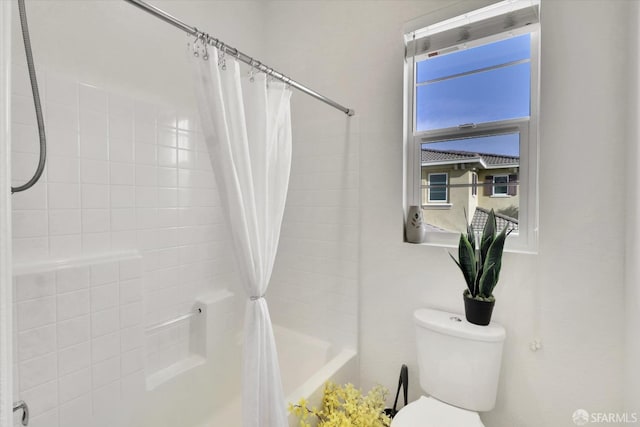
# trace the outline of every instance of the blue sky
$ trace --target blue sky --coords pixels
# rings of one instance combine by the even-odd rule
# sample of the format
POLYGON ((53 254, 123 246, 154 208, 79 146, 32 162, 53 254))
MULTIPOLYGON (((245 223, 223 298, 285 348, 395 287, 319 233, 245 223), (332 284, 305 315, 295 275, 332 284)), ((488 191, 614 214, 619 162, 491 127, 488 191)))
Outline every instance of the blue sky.
MULTIPOLYGON (((489 122, 530 116, 530 63, 526 60, 530 59, 530 35, 526 34, 489 44, 423 60, 416 64, 416 78, 419 85, 416 92, 416 131, 423 131, 457 126, 461 124, 489 122), (469 74, 455 75, 524 60, 515 64, 469 74)), ((517 145, 512 144, 515 136, 511 136, 511 141, 504 137, 482 138, 485 149, 472 151, 493 152, 488 149, 500 154, 517 155, 517 145)), ((467 141, 465 146, 459 141, 451 146, 470 147, 478 142, 467 141)))

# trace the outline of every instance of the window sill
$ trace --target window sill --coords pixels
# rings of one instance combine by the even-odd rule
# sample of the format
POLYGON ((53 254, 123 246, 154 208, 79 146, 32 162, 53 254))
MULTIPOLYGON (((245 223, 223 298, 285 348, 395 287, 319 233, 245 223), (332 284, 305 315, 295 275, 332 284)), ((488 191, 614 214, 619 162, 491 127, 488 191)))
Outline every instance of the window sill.
POLYGON ((450 203, 429 203, 427 204, 422 206, 423 209, 432 210, 436 210, 451 209, 453 205, 450 203))
MULTIPOLYGON (((452 238, 446 239, 433 239, 427 238, 427 241, 420 243, 415 243, 404 241, 403 244, 420 247, 434 247, 454 250, 458 248, 457 240, 461 234, 457 233, 452 238)), ((523 247, 517 244, 507 241, 504 248, 504 253, 508 253, 532 255, 537 255, 538 251, 536 247, 523 247)))
POLYGON ((490 198, 508 198, 513 197, 513 196, 505 194, 498 194, 496 195, 491 195, 490 198))

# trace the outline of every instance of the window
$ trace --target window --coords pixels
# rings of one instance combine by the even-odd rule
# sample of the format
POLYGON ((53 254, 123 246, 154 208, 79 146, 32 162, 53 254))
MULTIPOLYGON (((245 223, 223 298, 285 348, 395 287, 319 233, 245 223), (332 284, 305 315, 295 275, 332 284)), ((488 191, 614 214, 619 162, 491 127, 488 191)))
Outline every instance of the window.
POLYGON ((446 203, 448 200, 448 177, 447 173, 430 173, 428 176, 428 203, 446 203))
POLYGON ((522 118, 530 116, 530 33, 440 55, 435 55, 416 62, 416 132, 429 131, 476 124, 522 118))
POLYGON ((462 15, 443 21, 432 18, 405 35, 406 48, 406 106, 407 140, 406 171, 407 205, 423 205, 425 222, 429 225, 427 243, 456 245, 459 232, 466 229, 466 222, 481 230, 487 211, 493 209, 515 231, 507 242, 507 249, 535 251, 537 226, 537 163, 539 15, 539 2, 535 0, 508 0, 474 11, 461 11, 462 15))
POLYGON ((491 189, 491 195, 499 197, 508 197, 517 195, 517 178, 518 180, 516 173, 511 175, 505 175, 487 176, 487 178, 490 182, 492 184, 491 189))
POLYGON ((493 190, 492 192, 494 196, 508 196, 508 175, 497 175, 499 176, 494 176, 492 180, 494 185, 493 186, 493 190))
POLYGON ((477 197, 478 176, 476 172, 472 172, 472 176, 471 174, 472 180, 471 193, 473 197, 477 197))

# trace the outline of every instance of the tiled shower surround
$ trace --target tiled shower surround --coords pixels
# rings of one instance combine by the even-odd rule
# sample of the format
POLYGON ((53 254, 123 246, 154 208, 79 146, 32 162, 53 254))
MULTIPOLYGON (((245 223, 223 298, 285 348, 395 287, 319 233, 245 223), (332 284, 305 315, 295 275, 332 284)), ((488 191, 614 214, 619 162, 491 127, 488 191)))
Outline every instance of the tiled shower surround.
POLYGON ((30 271, 17 272, 14 281, 16 292, 16 329, 15 380, 16 396, 28 401, 34 426, 112 426, 118 412, 122 411, 123 402, 134 403, 145 389, 141 258, 135 255, 62 267, 49 264, 33 265, 30 271))
MULTIPOLYGON (((142 102, 89 85, 79 84, 51 73, 40 77, 44 100, 48 145, 48 161, 44 176, 34 189, 13 195, 13 236, 14 264, 21 265, 48 259, 66 259, 129 250, 139 250, 144 259, 146 324, 165 320, 191 309, 197 295, 207 290, 225 288, 233 274, 233 260, 229 248, 229 237, 217 199, 217 193, 208 155, 193 115, 142 102)), ((13 123, 13 177, 16 184, 33 172, 37 159, 37 135, 30 92, 26 82, 27 70, 14 66, 13 123)))
POLYGON ((298 330, 331 342, 338 347, 356 348, 357 328, 359 211, 358 184, 358 151, 359 121, 357 117, 346 119, 338 115, 329 118, 305 120, 301 117, 293 120, 294 144, 290 184, 278 255, 269 292, 270 313, 275 323, 292 326, 298 330), (297 127, 305 126, 308 131, 296 132, 297 127))
MULTIPOLYGON (((31 190, 13 195, 13 246, 16 305, 16 395, 31 400, 34 427, 71 427, 84 418, 68 419, 71 408, 87 415, 127 398, 123 390, 141 391, 140 401, 157 409, 138 417, 135 426, 158 425, 180 414, 175 402, 163 400, 169 386, 193 390, 194 375, 182 375, 179 366, 190 366, 205 352, 206 371, 214 380, 199 382, 198 396, 209 412, 222 405, 229 392, 238 393, 238 356, 223 349, 237 344, 244 313, 244 298, 237 279, 229 234, 219 202, 214 177, 195 114, 100 88, 37 66, 48 140, 48 161, 42 180, 31 190), (223 297, 208 314, 206 337, 195 334, 190 320, 153 333, 145 332, 152 326, 192 311, 197 300, 213 299, 227 288, 237 296, 223 297), (129 279, 116 279, 108 283, 94 283, 92 272, 110 263, 112 269, 137 256, 141 276, 128 288, 129 279), (86 279, 80 289, 67 289, 58 276, 77 270, 86 279), (42 303, 48 316, 35 326, 28 323, 42 303), (126 296, 139 285, 139 300, 129 301, 126 296), (110 357, 99 359, 101 339, 110 357), (79 329, 66 331, 65 326, 77 323, 79 329), (132 315, 141 323, 128 327, 132 315), (98 352, 94 361, 93 344, 97 339, 98 352), (178 381, 163 382, 173 374, 178 381), (76 357, 74 364, 67 364, 70 355, 76 357), (35 288, 43 294, 28 294, 35 288)), ((357 347, 357 173, 358 169, 357 128, 346 128, 344 119, 320 123, 314 135, 297 135, 294 115, 293 165, 280 245, 268 296, 273 322, 330 341, 338 347, 357 347)), ((12 171, 15 186, 27 180, 37 164, 38 140, 26 66, 13 64, 12 171)), ((119 420, 109 419, 112 427, 129 426, 125 407, 118 405, 119 420)))
MULTIPOLYGON (((14 281, 16 300, 16 393, 31 402, 33 425, 72 427, 71 410, 90 416, 109 402, 112 413, 122 390, 144 391, 145 374, 148 388, 157 386, 158 380, 149 385, 151 375, 188 358, 193 348, 188 320, 154 333, 145 333, 145 328, 192 311, 197 298, 215 291, 236 286, 229 237, 218 202, 214 179, 207 152, 192 112, 186 113, 131 98, 49 72, 38 74, 48 140, 47 167, 40 182, 31 190, 13 195, 13 229, 14 281), (123 257, 133 257, 139 271, 134 279, 122 275, 123 257), (109 280, 96 279, 101 271, 109 280), (104 263, 112 257, 119 261, 104 263)), ((12 100, 12 174, 15 186, 29 178, 38 160, 38 138, 26 68, 15 64, 12 100)), ((238 310, 237 317, 226 321, 228 329, 239 329, 243 312, 238 310)), ((89 418, 79 416, 72 421, 81 423, 89 418)))

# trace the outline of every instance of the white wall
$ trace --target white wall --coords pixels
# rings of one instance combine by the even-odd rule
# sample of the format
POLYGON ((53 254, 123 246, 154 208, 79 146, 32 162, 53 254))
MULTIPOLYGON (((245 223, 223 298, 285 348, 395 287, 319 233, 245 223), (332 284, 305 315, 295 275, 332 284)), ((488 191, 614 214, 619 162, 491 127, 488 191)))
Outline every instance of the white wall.
POLYGON ((293 158, 289 192, 283 222, 279 250, 269 291, 270 312, 274 322, 323 339, 335 344, 336 348, 357 348, 358 264, 358 141, 357 120, 351 123, 339 115, 323 120, 309 122, 294 112, 293 117, 293 158), (305 132, 300 132, 300 126, 304 126, 305 132))
MULTIPOLYGON (((274 322, 291 326, 299 331, 325 339, 339 347, 357 348, 358 317, 359 219, 359 147, 362 136, 359 117, 352 118, 294 90, 292 101, 293 164, 278 256, 269 293, 270 309, 274 322)), ((327 66, 339 74, 350 61, 346 50, 336 45, 343 35, 333 32, 333 16, 326 14, 324 7, 312 2, 268 2, 266 19, 268 48, 265 53, 270 65, 315 90, 338 101, 347 102, 349 95, 336 89, 334 81, 323 74, 327 66), (336 42, 331 44, 321 43, 326 37, 336 42)))
MULTIPOLYGON (((622 409, 624 208, 624 160, 627 147, 625 123, 627 2, 583 1, 548 1, 543 3, 540 169, 540 246, 538 255, 506 254, 494 319, 506 326, 508 335, 497 407, 483 418, 490 427, 572 425, 571 416, 578 407, 591 411, 618 411, 622 409), (530 341, 540 337, 544 348, 534 354, 529 349, 530 341), (567 175, 568 165, 576 172, 567 175)), ((411 314, 417 307, 430 306, 461 312, 463 280, 443 249, 402 243, 402 123, 403 23, 451 3, 447 1, 339 2, 308 1, 304 2, 271 2, 269 8, 270 49, 274 63, 300 81, 356 110, 359 146, 360 252, 360 324, 359 335, 362 385, 367 388, 378 381, 394 389, 400 364, 409 363, 412 397, 419 395, 411 314)), ((294 131, 313 140, 316 122, 328 120, 326 128, 336 131, 340 113, 302 96, 294 97, 294 131)))
POLYGON ((638 139, 640 135, 640 129, 637 119, 639 112, 640 89, 636 78, 640 68, 637 60, 640 49, 638 26, 640 19, 640 3, 634 1, 629 17, 631 30, 629 36, 630 47, 629 52, 630 60, 629 75, 629 109, 627 117, 629 122, 629 139, 627 162, 627 187, 626 192, 628 196, 626 208, 626 237, 625 270, 625 322, 626 330, 625 343, 625 410, 629 412, 637 412, 640 407, 640 369, 637 363, 640 358, 640 342, 637 338, 640 322, 640 266, 637 261, 640 254, 640 248, 638 244, 638 220, 640 196, 640 175, 637 167, 640 161, 640 152, 638 148, 638 139))
MULTIPOLYGON (((72 0, 33 0, 26 4, 33 49, 36 61, 49 66, 52 70, 104 88, 124 90, 131 96, 143 95, 152 102, 170 103, 177 108, 195 106, 190 77, 191 73, 185 58, 185 51, 188 38, 183 32, 123 1, 103 0, 80 1, 72 0)), ((262 8, 261 1, 212 1, 198 0, 192 1, 159 0, 150 2, 186 23, 204 31, 249 54, 264 51, 262 8)), ((13 57, 24 58, 16 7, 14 11, 13 28, 13 57)))

